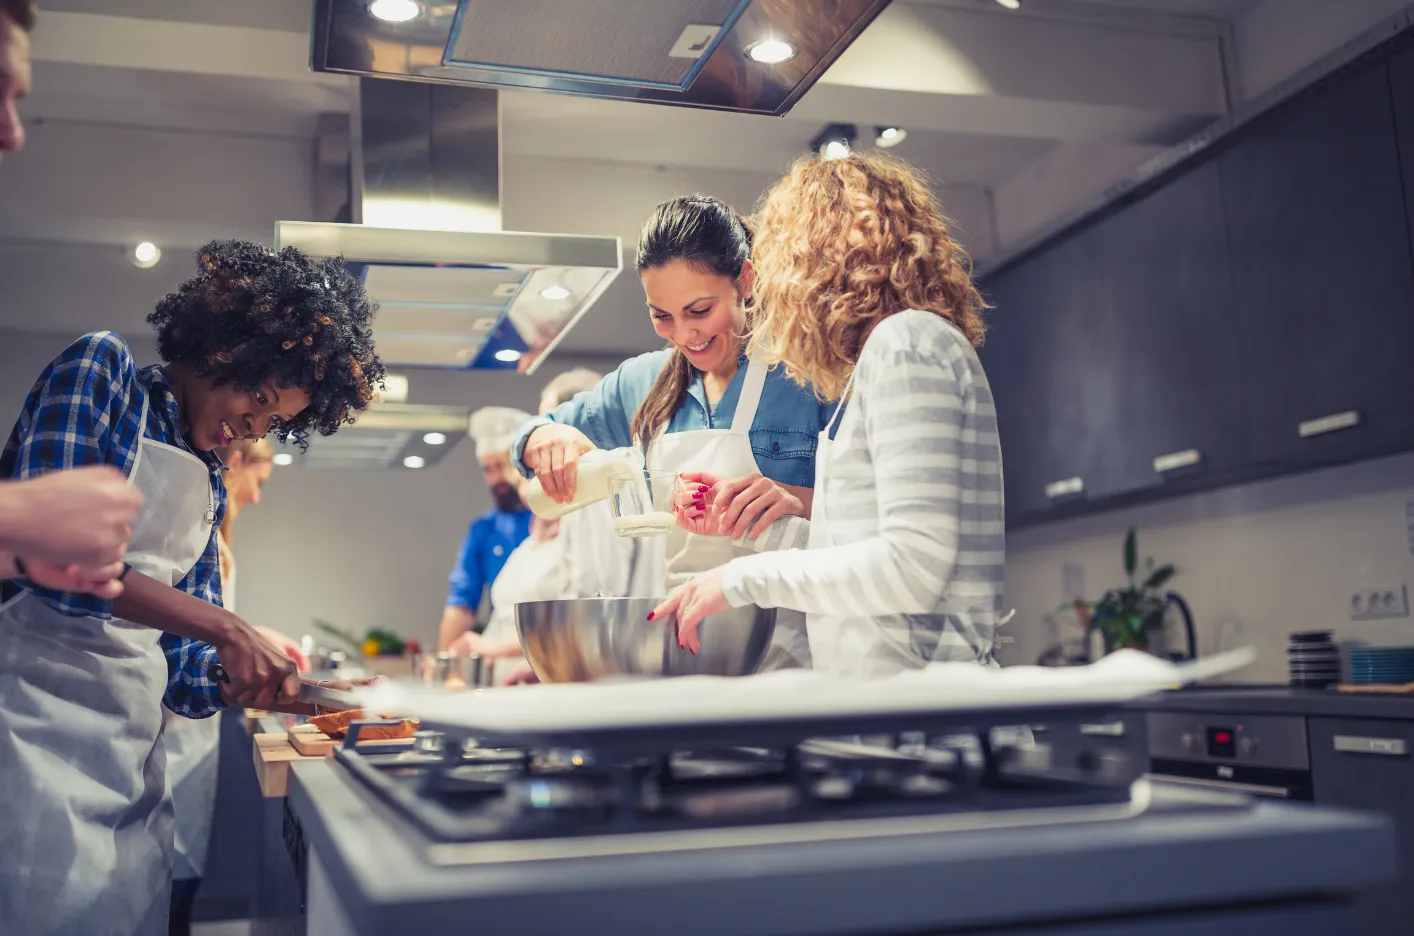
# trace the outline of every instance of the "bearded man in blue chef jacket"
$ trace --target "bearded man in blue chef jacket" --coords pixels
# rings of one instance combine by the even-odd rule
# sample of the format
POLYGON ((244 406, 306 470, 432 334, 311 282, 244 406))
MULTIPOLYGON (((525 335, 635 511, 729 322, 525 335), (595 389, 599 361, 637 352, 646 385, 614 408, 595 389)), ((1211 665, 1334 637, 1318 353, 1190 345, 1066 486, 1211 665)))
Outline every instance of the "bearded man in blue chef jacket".
POLYGON ((531 417, 529 413, 506 407, 486 407, 474 412, 470 422, 470 434, 476 443, 476 452, 484 480, 493 497, 494 506, 472 522, 463 541, 450 577, 450 589, 439 630, 439 651, 454 650, 458 640, 471 631, 485 590, 489 589, 513 550, 528 536, 532 514, 522 501, 513 482, 510 452, 516 433, 531 417))

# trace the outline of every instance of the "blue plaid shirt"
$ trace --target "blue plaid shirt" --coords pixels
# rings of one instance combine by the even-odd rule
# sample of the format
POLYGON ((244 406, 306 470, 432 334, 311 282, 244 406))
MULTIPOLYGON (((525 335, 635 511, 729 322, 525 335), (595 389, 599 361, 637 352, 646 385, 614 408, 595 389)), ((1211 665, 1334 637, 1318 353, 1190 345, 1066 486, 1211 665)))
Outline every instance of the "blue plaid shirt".
MULTIPOLYGON (((41 373, 0 456, 0 477, 23 479, 59 469, 107 463, 130 475, 139 447, 139 427, 144 399, 149 399, 145 438, 191 451, 181 434, 178 404, 159 365, 139 370, 127 343, 114 332, 96 332, 76 340, 41 373)), ((224 708, 217 685, 206 677, 207 667, 218 659, 214 645, 165 633, 159 639, 168 663, 169 682, 163 701, 174 713, 191 718, 204 718, 224 708)), ((222 606, 216 532, 227 504, 221 463, 215 453, 194 453, 210 466, 217 517, 202 557, 176 587, 198 598, 222 606)), ((24 588, 64 615, 111 618, 112 602, 87 594, 57 592, 29 583, 11 581, 2 584, 5 601, 24 588)))

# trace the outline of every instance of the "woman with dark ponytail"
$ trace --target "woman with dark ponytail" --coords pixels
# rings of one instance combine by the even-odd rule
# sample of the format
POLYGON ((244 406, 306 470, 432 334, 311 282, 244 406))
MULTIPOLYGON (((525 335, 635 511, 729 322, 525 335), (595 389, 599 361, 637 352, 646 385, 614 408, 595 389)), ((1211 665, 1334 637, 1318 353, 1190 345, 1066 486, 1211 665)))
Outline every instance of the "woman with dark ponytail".
MULTIPOLYGON (((711 197, 680 197, 659 205, 642 227, 636 261, 653 327, 670 346, 626 361, 593 388, 523 427, 511 451, 518 469, 539 478, 546 492, 561 503, 574 499, 577 458, 593 449, 637 445, 645 450, 649 468, 678 471, 686 481, 677 505, 678 526, 666 540, 667 589, 739 555, 791 546, 811 506, 816 438, 834 410, 807 388, 786 378, 784 371, 748 358, 745 350, 754 281, 751 230, 731 207, 711 197)), ((809 664, 801 617, 789 612, 778 617, 776 642, 764 668, 809 664)))

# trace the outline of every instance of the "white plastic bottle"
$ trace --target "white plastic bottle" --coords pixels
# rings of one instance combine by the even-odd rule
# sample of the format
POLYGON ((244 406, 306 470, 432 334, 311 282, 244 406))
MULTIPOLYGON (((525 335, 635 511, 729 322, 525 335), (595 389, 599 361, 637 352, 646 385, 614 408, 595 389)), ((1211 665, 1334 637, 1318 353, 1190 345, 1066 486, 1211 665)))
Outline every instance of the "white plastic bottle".
POLYGON ((574 500, 566 505, 558 503, 545 493, 539 479, 531 479, 525 499, 527 505, 535 515, 545 520, 554 520, 606 498, 610 495, 610 479, 612 475, 643 470, 645 464, 643 454, 633 446, 608 450, 592 450, 580 456, 577 463, 577 481, 574 500))

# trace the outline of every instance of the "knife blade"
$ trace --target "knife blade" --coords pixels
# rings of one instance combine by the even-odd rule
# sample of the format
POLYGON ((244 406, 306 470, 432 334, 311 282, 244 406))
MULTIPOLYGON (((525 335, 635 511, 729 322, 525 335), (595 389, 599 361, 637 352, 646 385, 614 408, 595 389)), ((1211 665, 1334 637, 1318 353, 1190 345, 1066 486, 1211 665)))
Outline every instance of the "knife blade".
POLYGON ((299 697, 300 702, 311 704, 324 708, 340 711, 354 710, 361 707, 354 692, 327 688, 315 683, 301 682, 299 697))

